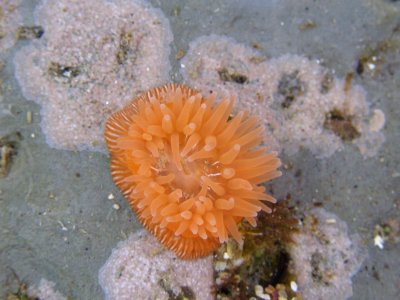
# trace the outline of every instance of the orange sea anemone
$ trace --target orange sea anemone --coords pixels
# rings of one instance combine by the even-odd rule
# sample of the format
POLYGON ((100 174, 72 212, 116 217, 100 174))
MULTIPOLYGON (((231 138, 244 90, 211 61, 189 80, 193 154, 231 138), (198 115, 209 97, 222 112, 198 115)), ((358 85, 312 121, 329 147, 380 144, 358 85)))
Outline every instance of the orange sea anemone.
POLYGON ((228 239, 229 234, 238 242, 242 244, 242 238, 237 226, 243 218, 255 227, 257 213, 261 210, 272 211, 263 201, 275 203, 275 198, 265 193, 265 188, 259 184, 282 175, 277 169, 280 165, 280 161, 276 154, 260 146, 263 139, 263 129, 257 118, 249 116, 245 111, 232 115, 233 99, 224 99, 215 104, 215 94, 206 97, 187 86, 175 84, 168 84, 144 93, 123 109, 110 117, 106 124, 105 137, 111 156, 111 174, 117 186, 121 189, 141 223, 158 238, 160 242, 184 259, 194 258, 207 255, 228 239))

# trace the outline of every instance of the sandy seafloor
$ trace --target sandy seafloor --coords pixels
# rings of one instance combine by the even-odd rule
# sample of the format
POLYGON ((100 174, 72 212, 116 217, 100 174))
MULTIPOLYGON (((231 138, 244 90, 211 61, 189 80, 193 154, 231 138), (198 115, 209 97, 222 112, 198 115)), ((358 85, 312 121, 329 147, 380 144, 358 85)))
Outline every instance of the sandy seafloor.
MULTIPOLYGON (((370 106, 380 108, 386 115, 386 124, 383 132, 387 139, 376 156, 364 159, 354 145, 348 144, 329 158, 319 159, 305 149, 294 155, 281 157, 285 165, 293 165, 274 184, 275 195, 280 198, 290 192, 293 201, 300 208, 310 206, 313 201, 321 202, 325 209, 336 214, 348 224, 350 233, 359 233, 369 254, 359 272, 353 278, 353 299, 398 299, 400 290, 400 252, 398 243, 386 243, 383 251, 373 244, 374 225, 385 223, 389 218, 398 217, 400 212, 400 97, 400 45, 383 53, 385 68, 380 75, 356 75, 357 60, 365 50, 392 36, 395 28, 400 26, 400 2, 387 0, 319 1, 296 0, 246 1, 150 1, 153 6, 161 9, 170 22, 174 37, 170 59, 172 66, 171 79, 178 82, 182 80, 175 55, 178 49, 188 49, 188 44, 197 37, 211 33, 230 36, 247 45, 256 42, 263 54, 274 57, 285 53, 298 54, 313 58, 323 59, 325 66, 336 71, 336 76, 343 77, 349 72, 355 72, 354 80, 365 88, 370 106), (309 20, 315 23, 315 28, 300 31, 299 26, 309 20), (301 169, 301 177, 294 176, 301 169)), ((47 145, 40 126, 40 106, 24 98, 14 76, 12 59, 16 51, 29 42, 20 41, 4 55, 5 65, 0 75, 4 105, 10 108, 10 113, 0 115, 0 135, 18 132, 22 138, 14 137, 17 142, 17 154, 13 157, 9 174, 0 180, 0 296, 7 292, 15 274, 26 284, 37 284, 42 277, 57 283, 57 290, 73 299, 101 299, 103 294, 98 282, 98 271, 118 242, 141 227, 112 181, 108 169, 108 157, 102 153, 55 150, 47 145), (33 114, 33 123, 27 123, 25 114, 30 110, 33 114), (110 193, 116 196, 113 200, 107 199, 110 193), (112 208, 117 203, 121 209, 112 208)), ((33 19, 32 12, 38 1, 23 1, 22 8, 26 24, 32 25, 33 19)))

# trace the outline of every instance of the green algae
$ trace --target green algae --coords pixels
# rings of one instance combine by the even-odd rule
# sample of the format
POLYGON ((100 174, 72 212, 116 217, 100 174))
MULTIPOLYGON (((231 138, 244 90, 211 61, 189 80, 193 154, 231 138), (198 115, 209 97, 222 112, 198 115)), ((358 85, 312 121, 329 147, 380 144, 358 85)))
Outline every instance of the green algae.
POLYGON ((296 296, 294 292, 289 290, 290 282, 295 281, 295 277, 290 270, 290 263, 289 246, 292 242, 291 235, 298 231, 298 221, 293 215, 293 210, 287 206, 287 201, 283 201, 275 206, 272 214, 260 213, 258 218, 256 228, 245 222, 240 223, 240 230, 244 237, 244 244, 242 249, 232 239, 218 250, 214 258, 216 293, 217 299, 247 299, 256 295, 256 291, 265 288, 272 294, 284 293, 290 296, 296 296))

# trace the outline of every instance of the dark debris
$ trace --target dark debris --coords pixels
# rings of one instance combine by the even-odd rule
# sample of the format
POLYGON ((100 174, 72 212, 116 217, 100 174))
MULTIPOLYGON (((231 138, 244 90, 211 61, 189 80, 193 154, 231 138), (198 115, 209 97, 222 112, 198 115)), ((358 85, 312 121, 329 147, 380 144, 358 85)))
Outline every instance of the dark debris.
POLYGON ((21 136, 19 132, 15 132, 17 133, 10 134, 2 137, 0 137, 0 178, 5 177, 8 175, 11 165, 14 156, 17 155, 17 151, 18 141, 22 140, 21 139, 21 136))
POLYGON ((307 89, 305 81, 300 80, 299 76, 299 71, 297 70, 292 73, 288 74, 284 74, 281 78, 278 84, 278 93, 283 99, 280 105, 284 108, 289 108, 294 101, 300 96, 305 94, 307 89))
POLYGON ((357 138, 361 135, 357 129, 352 123, 352 117, 347 115, 343 112, 338 109, 334 109, 328 113, 325 118, 324 127, 325 128, 332 131, 344 141, 351 141, 357 138))
POLYGON ((196 299, 195 294, 191 288, 186 286, 182 286, 181 285, 179 294, 175 294, 173 290, 170 287, 167 280, 165 279, 160 279, 158 283, 161 288, 168 294, 168 300, 194 300, 196 299))
POLYGON ((224 67, 218 70, 217 69, 220 78, 222 81, 229 82, 234 82, 240 84, 244 84, 248 82, 249 80, 247 76, 243 74, 241 74, 235 71, 224 67))
POLYGON ((131 44, 133 37, 132 33, 123 31, 120 34, 119 48, 116 54, 116 57, 118 64, 122 65, 126 61, 131 50, 130 44, 131 44))
POLYGON ((44 34, 44 30, 43 27, 39 26, 21 26, 17 29, 16 33, 16 37, 18 40, 22 40, 39 39, 44 34))
POLYGON ((391 67, 387 60, 387 56, 391 53, 400 50, 400 39, 399 35, 400 31, 400 24, 397 24, 393 29, 389 37, 385 39, 380 41, 373 45, 367 45, 364 49, 360 54, 358 60, 355 70, 357 74, 361 76, 367 73, 373 75, 377 75, 382 73, 384 69, 385 65, 389 70, 391 67))
POLYGON ((324 263, 325 258, 322 254, 318 252, 314 252, 311 257, 311 264, 312 270, 311 274, 313 281, 319 284, 324 284, 322 285, 328 286, 330 281, 328 278, 326 278, 329 274, 324 271, 322 266, 325 262, 324 263))
POLYGON ((48 73, 53 76, 59 78, 70 79, 76 77, 80 74, 80 71, 78 67, 72 66, 68 66, 60 64, 56 62, 50 62, 49 66, 48 67, 48 73))
POLYGON ((335 78, 331 72, 327 71, 324 75, 322 79, 321 84, 320 90, 321 94, 325 94, 329 93, 329 92, 332 88, 333 87, 335 78))

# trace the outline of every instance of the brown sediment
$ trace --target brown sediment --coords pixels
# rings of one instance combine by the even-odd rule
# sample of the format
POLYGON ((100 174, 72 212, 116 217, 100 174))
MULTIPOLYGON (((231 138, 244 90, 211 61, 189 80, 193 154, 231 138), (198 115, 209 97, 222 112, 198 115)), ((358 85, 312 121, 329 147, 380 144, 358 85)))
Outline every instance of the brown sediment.
POLYGON ((298 26, 299 29, 303 31, 306 30, 313 29, 317 26, 315 22, 311 20, 307 20, 303 22, 298 26))
POLYGON ((252 56, 249 58, 249 62, 253 63, 254 64, 258 65, 266 61, 267 59, 267 57, 259 55, 257 56, 252 56))
POLYGON ((258 50, 263 50, 264 48, 259 42, 255 41, 254 40, 251 44, 251 47, 258 50))
POLYGON ((186 53, 184 49, 180 48, 175 55, 175 57, 178 61, 179 60, 184 57, 184 56, 186 53))
POLYGON ((344 81, 344 85, 343 89, 346 95, 348 94, 351 88, 353 80, 353 75, 355 75, 351 72, 350 72, 346 74, 344 81))
POLYGON ((325 120, 324 124, 324 128, 328 129, 332 131, 344 141, 351 141, 361 136, 361 134, 353 124, 352 121, 352 117, 347 115, 338 109, 333 109, 327 114, 325 120))

